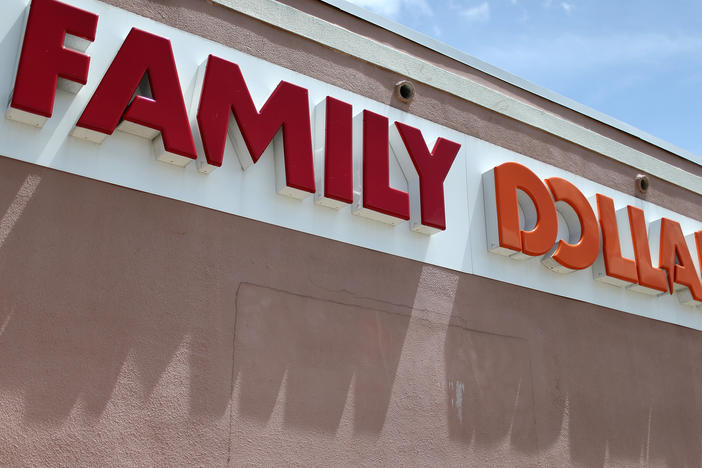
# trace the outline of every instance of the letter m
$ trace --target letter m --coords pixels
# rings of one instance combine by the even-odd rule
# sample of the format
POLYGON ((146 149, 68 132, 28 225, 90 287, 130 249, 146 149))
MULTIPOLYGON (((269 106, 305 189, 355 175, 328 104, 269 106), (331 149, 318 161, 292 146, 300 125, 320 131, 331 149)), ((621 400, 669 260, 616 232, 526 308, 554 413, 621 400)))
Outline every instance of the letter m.
POLYGON ((209 172, 222 164, 227 134, 244 170, 256 163, 272 141, 276 163, 277 188, 279 193, 302 199, 315 192, 314 167, 308 94, 306 89, 284 81, 280 82, 259 112, 256 107, 238 65, 217 57, 210 55, 206 64, 197 114, 197 121, 202 139, 206 161, 201 167, 201 172, 209 172))

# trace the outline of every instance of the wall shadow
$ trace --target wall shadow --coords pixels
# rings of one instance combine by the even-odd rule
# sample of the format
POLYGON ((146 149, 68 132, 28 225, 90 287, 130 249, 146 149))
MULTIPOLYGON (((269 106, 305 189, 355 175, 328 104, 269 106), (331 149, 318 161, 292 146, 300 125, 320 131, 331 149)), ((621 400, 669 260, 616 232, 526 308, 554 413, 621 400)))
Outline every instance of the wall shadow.
POLYGON ((354 431, 365 433, 379 433, 383 426, 410 316, 387 311, 308 297, 254 285, 242 284, 237 299, 237 330, 234 353, 234 372, 241 387, 238 405, 241 416, 265 422, 270 418, 285 379, 284 424, 312 428, 331 433, 336 431, 349 397, 353 399, 354 431), (353 378, 353 396, 349 394, 353 378))
POLYGON ((459 326, 450 326, 447 335, 445 349, 446 356, 447 396, 450 402, 448 413, 449 434, 452 439, 468 444, 475 444, 487 446, 496 445, 506 438, 513 447, 528 452, 537 450, 535 418, 528 343, 523 339, 465 329, 459 326))
POLYGON ((702 435, 698 393, 700 374, 695 365, 702 356, 702 336, 696 331, 573 300, 486 279, 461 275, 451 319, 452 325, 470 328, 468 332, 448 334, 445 346, 448 398, 455 399, 455 381, 464 384, 463 411, 458 414, 454 404, 447 409, 451 438, 472 446, 488 446, 507 439, 515 450, 529 454, 547 465, 568 464, 597 467, 612 464, 698 466, 702 461, 700 442, 702 435))
MULTIPOLYGON (((91 428, 108 427, 100 449, 107 451, 126 440, 138 445, 143 440, 167 454, 153 461, 176 460, 186 452, 196 460, 224 460, 230 447, 232 385, 238 378, 242 385, 242 417, 264 420, 268 418, 284 376, 286 380, 285 424, 293 428, 312 428, 334 434, 348 398, 353 399, 353 429, 357 434, 377 435, 383 427, 411 309, 394 303, 413 296, 421 266, 399 258, 277 227, 0 157, 0 216, 12 203, 29 174, 41 178, 37 188, 0 247, 0 394, 18 396, 18 403, 10 406, 20 417, 12 420, 28 444, 27 433, 37 430, 43 440, 54 430, 70 438, 76 463, 94 438, 91 428), (175 439, 182 443, 176 451, 165 450, 175 439), (122 425, 127 425, 131 435, 121 438, 122 425), (370 270, 392 280, 383 282, 370 270)), ((1 456, 11 464, 18 459, 1 456)))
MULTIPOLYGON (((217 418, 228 409, 231 371, 231 350, 233 335, 233 296, 228 308, 221 306, 222 300, 198 288, 192 277, 206 277, 212 265, 202 264, 200 238, 203 210, 189 218, 176 202, 41 168, 0 158, 0 212, 7 210, 27 174, 39 175, 41 181, 0 249, 0 275, 3 293, 0 297, 0 390, 24 394, 23 418, 27 424, 42 423, 61 424, 80 400, 82 411, 95 422, 101 417, 119 381, 137 383, 139 401, 147 402, 165 373, 181 375, 192 382, 185 396, 194 417, 217 418)), ((229 286, 219 277, 212 288, 229 286)))
MULTIPOLYGON (((392 433, 408 431, 392 441, 426 437, 433 444, 426 453, 445 453, 441 434, 413 433, 412 414, 418 412, 424 428, 446 428, 450 442, 467 450, 506 447, 521 461, 555 465, 602 466, 609 463, 682 466, 702 464, 700 405, 702 335, 696 331, 475 276, 456 274, 456 289, 442 289, 442 275, 428 276, 440 294, 418 295, 423 264, 145 194, 0 157, 0 215, 9 209, 29 174, 41 180, 0 248, 0 393, 22 397, 20 409, 7 399, 5 407, 20 414, 19 430, 47 435, 80 415, 84 428, 70 439, 76 448, 93 443, 90 428, 102 423, 117 424, 127 415, 141 433, 158 434, 150 443, 167 445, 172 439, 202 445, 218 434, 220 461, 230 447, 230 413, 266 425, 276 407, 281 408, 284 436, 312 433, 333 437, 345 417, 351 417, 354 441, 381 439, 392 412, 392 433), (162 420, 163 413, 195 421, 162 420), (187 437, 163 432, 177 426, 187 437), (442 386, 426 380, 443 374, 442 386), (233 383, 239 396, 231 402, 233 383)), ((120 443, 116 434, 106 446, 120 443)), ((322 437, 314 448, 327 447, 322 437)))

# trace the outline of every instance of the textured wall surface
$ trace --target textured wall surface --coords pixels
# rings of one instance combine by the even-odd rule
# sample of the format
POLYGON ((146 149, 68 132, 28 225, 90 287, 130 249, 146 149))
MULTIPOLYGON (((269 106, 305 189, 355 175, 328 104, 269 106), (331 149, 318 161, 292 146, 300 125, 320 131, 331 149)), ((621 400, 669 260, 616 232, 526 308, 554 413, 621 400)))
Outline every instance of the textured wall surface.
MULTIPOLYGON (((137 465, 150 466, 303 465, 642 466, 702 465, 702 370, 702 334, 692 330, 474 276, 470 276, 0 157, 0 464, 6 466, 76 466, 137 465)), ((392 100, 392 87, 399 77, 208 3, 193 0, 109 0, 118 5, 382 101, 632 194, 635 170, 422 85, 410 107, 392 100)), ((648 200, 702 220, 701 199, 684 190, 654 179, 648 200)), ((330 8, 302 0, 301 7, 367 35, 380 32, 330 8)), ((385 34, 380 39, 441 64, 441 59, 385 34)), ((687 162, 631 140, 632 145, 694 172, 687 162)), ((500 86, 474 72, 475 79, 500 86)))
POLYGON ((702 393, 702 336, 696 331, 494 281, 458 273, 0 157, 0 409, 0 460, 3 465, 130 465, 351 464, 554 466, 577 463, 583 466, 661 464, 676 466, 702 464, 702 393))

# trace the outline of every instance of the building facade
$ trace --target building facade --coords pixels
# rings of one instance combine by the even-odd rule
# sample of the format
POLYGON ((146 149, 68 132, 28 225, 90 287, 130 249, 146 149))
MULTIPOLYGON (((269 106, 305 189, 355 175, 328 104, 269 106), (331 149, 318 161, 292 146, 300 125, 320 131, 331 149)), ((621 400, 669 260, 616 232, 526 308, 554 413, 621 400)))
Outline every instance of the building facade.
POLYGON ((337 0, 273 0, 7 0, 3 4, 0 91, 9 104, 0 129, 0 379, 0 462, 6 466, 192 465, 685 466, 702 464, 702 370, 699 246, 695 234, 702 229, 702 170, 695 156, 337 0), (582 243, 594 222, 590 259, 582 243), (567 247, 575 252, 571 263, 563 260, 567 247))

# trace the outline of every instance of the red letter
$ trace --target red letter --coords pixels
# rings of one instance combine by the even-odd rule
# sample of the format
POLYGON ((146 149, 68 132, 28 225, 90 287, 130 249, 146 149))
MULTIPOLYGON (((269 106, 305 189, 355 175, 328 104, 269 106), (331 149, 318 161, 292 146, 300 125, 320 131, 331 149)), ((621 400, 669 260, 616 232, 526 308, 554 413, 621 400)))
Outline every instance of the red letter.
POLYGON ((258 113, 238 65, 211 55, 208 60, 197 118, 208 165, 221 167, 230 117, 233 112, 237 125, 229 127, 229 135, 244 169, 256 163, 282 127, 284 159, 284 181, 280 170, 281 152, 276 149, 278 192, 298 198, 303 198, 315 191, 314 167, 311 136, 309 102, 307 90, 282 80, 258 113))
POLYGON ((363 131, 362 194, 362 206, 356 206, 354 213, 391 224, 397 224, 404 221, 409 220, 409 196, 407 192, 390 187, 389 156, 389 123, 388 118, 364 109, 362 116, 363 131))
POLYGON ((74 135, 100 142, 106 136, 112 134, 122 119, 129 122, 161 132, 165 151, 176 156, 170 161, 182 166, 196 157, 196 152, 170 42, 168 39, 133 28, 128 35, 78 122, 74 135), (138 96, 129 104, 145 73, 148 77, 153 97, 138 96), (88 129, 90 133, 80 129, 88 129))
POLYGON ((599 254, 600 240, 599 226, 594 211, 582 193, 571 183, 561 178, 556 177, 546 179, 547 184, 551 191, 555 200, 567 203, 576 215, 577 219, 570 219, 567 213, 562 213, 571 232, 571 243, 560 240, 552 257, 544 257, 542 262, 549 268, 559 272, 568 272, 587 268, 593 264, 599 254), (572 239, 573 231, 578 235, 579 239, 572 239), (560 267, 553 265, 554 260, 560 267))
POLYGON ((533 172, 521 164, 509 162, 496 167, 483 175, 485 207, 489 251, 503 255, 510 255, 514 258, 521 259, 545 254, 555 245, 558 232, 558 223, 555 205, 547 188, 533 172), (520 208, 523 212, 524 230, 520 225, 520 208))
POLYGON ((629 205, 627 207, 634 248, 638 277, 638 285, 634 285, 630 289, 648 294, 652 294, 656 295, 668 291, 667 279, 665 271, 659 268, 655 268, 652 264, 646 224, 643 210, 629 205))
POLYGON ((8 117, 15 120, 40 126, 52 115, 56 88, 59 77, 83 85, 87 83, 90 59, 87 55, 68 49, 64 46, 65 34, 80 37, 92 42, 95 38, 98 19, 98 15, 76 8, 55 0, 32 0, 16 80, 8 117), (23 113, 35 114, 44 118, 30 116, 23 113))
POLYGON ((660 237, 658 257, 658 265, 667 271, 670 294, 677 290, 680 301, 686 304, 694 305, 702 302, 702 285, 679 223, 663 217, 657 222, 652 224, 653 229, 660 229, 660 237))
POLYGON ((316 151, 323 151, 324 169, 319 189, 323 192, 317 195, 317 203, 334 208, 340 208, 353 202, 353 173, 352 122, 353 118, 351 105, 331 97, 327 97, 324 101, 318 105, 316 117, 316 151))
POLYGON ((430 154, 420 130, 399 122, 395 122, 395 127, 392 132, 391 144, 396 154, 404 154, 406 160, 411 160, 414 168, 403 168, 408 181, 413 177, 415 170, 418 178, 420 202, 420 223, 413 222, 413 230, 427 234, 431 234, 446 230, 444 191, 444 181, 460 148, 459 144, 443 138, 438 138, 430 154))

